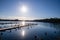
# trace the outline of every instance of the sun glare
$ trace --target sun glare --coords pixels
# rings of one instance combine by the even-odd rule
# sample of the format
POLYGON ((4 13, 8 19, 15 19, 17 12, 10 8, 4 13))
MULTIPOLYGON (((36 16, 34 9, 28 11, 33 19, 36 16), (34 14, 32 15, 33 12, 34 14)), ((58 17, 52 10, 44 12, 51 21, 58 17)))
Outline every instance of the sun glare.
POLYGON ((21 10, 22 13, 26 13, 27 11, 27 7, 26 6, 22 6, 21 9, 21 10))
POLYGON ((22 31, 22 36, 24 36, 25 35, 25 31, 23 29, 22 31))
POLYGON ((25 21, 22 21, 22 25, 24 26, 25 25, 25 21))

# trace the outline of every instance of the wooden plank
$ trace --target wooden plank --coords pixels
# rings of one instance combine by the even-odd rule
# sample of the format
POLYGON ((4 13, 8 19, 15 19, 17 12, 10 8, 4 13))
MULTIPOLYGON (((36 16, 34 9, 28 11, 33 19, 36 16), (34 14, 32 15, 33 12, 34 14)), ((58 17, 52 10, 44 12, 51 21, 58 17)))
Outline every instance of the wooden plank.
POLYGON ((17 28, 22 27, 28 26, 26 25, 23 26, 14 26, 7 28, 0 28, 0 31, 8 30, 17 28))
POLYGON ((13 29, 21 27, 31 26, 32 25, 37 25, 35 24, 25 24, 27 25, 23 25, 19 26, 21 25, 17 25, 7 28, 0 28, 0 31, 3 31, 13 29))

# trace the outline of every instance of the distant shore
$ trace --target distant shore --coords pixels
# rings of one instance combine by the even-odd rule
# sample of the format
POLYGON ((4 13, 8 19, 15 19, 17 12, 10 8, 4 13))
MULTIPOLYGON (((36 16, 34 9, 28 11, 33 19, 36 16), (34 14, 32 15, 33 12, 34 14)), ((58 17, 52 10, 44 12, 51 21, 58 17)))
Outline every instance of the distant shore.
POLYGON ((41 19, 40 20, 38 19, 33 21, 40 22, 44 22, 55 23, 60 23, 60 18, 50 18, 48 19, 41 19))
MULTIPOLYGON (((55 23, 60 23, 60 18, 49 18, 45 19, 38 19, 30 20, 26 20, 24 21, 31 22, 44 22, 55 23)), ((15 20, 9 19, 0 19, 0 21, 22 21, 24 20, 13 19, 15 20)))

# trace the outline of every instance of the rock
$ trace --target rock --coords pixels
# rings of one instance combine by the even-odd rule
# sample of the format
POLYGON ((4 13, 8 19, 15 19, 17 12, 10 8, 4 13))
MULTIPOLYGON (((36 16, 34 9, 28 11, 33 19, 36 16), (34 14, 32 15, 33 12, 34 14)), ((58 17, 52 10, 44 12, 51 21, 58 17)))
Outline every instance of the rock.
POLYGON ((53 32, 56 33, 56 31, 53 32))
POLYGON ((37 36, 36 35, 34 36, 35 40, 37 40, 37 36))
POLYGON ((47 35, 47 32, 45 32, 45 35, 47 35))

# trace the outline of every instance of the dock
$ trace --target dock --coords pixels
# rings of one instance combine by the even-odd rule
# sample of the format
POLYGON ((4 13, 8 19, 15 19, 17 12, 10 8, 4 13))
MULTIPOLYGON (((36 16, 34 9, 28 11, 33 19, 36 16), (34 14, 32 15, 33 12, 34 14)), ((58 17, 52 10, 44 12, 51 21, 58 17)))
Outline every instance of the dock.
POLYGON ((11 27, 7 28, 0 28, 0 31, 2 31, 14 29, 18 28, 25 27, 33 25, 38 25, 36 24, 27 24, 25 25, 15 25, 11 27))

